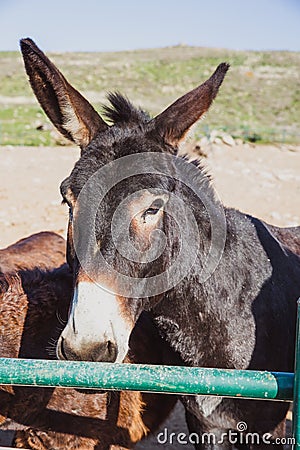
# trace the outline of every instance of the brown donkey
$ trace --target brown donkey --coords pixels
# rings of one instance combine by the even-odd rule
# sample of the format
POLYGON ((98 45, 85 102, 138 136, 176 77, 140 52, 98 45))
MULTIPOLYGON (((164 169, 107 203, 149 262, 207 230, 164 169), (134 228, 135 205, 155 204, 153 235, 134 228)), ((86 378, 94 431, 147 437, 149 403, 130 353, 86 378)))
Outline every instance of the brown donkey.
MULTIPOLYGON (((176 398, 172 396, 142 395, 138 392, 100 392, 84 390, 3 386, 0 389, 0 424, 2 429, 16 429, 15 445, 19 448, 27 448, 39 450, 110 449, 130 448, 151 430, 155 430, 166 417, 176 402, 176 398)), ((65 262, 65 240, 54 233, 40 233, 22 240, 0 252, 0 357, 55 359, 55 344, 67 318, 72 291, 72 276, 65 262)), ((131 341, 131 355, 127 361, 143 362, 142 354, 152 355, 152 363, 160 363, 165 347, 161 342, 150 319, 144 316, 134 331, 131 341)))

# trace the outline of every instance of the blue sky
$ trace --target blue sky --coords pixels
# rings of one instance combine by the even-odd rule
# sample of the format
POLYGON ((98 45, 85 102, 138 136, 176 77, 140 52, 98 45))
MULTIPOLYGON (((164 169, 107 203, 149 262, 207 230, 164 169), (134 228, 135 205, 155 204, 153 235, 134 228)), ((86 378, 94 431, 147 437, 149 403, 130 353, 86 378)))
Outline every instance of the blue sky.
POLYGON ((35 39, 41 48, 48 51, 106 51, 161 47, 180 44, 238 49, 270 50, 291 50, 300 51, 300 0, 205 0, 149 0, 145 1, 139 0, 104 0, 45 0, 0 0, 0 27, 1 33, 0 50, 17 50, 19 38, 29 36, 35 39))

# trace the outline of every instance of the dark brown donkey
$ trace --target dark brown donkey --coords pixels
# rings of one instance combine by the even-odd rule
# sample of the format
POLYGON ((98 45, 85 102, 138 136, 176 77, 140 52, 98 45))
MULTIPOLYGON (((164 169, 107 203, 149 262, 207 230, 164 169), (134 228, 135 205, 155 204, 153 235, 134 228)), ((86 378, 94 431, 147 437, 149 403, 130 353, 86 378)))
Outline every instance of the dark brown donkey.
MULTIPOLYGON (((58 341, 57 351, 60 358, 99 361, 122 361, 127 351, 130 333, 143 310, 151 310, 160 333, 181 358, 181 363, 192 366, 283 371, 293 371, 295 333, 296 301, 300 294, 300 258, 279 242, 280 231, 270 227, 261 221, 235 210, 223 207, 216 195, 203 167, 177 156, 178 144, 188 130, 210 107, 228 70, 228 64, 222 62, 208 80, 176 101, 158 116, 152 119, 119 94, 109 94, 111 106, 104 109, 112 126, 108 125, 93 108, 67 81, 53 64, 29 38, 21 41, 22 52, 32 88, 46 113, 60 132, 81 147, 82 153, 70 175, 61 185, 61 192, 70 209, 68 245, 68 260, 74 272, 74 293, 68 322, 58 341)), ((247 423, 247 432, 256 432, 261 439, 247 448, 270 448, 263 440, 263 435, 268 432, 274 439, 283 434, 283 427, 288 405, 281 402, 195 397, 186 396, 181 398, 185 405, 190 429, 198 434, 197 447, 202 449, 233 448, 227 433, 242 421, 247 423), (205 433, 211 433, 216 437, 213 444, 205 439, 205 433)), ((299 232, 290 229, 290 239, 299 232)))
MULTIPOLYGON (((130 448, 150 430, 154 430, 166 417, 177 400, 171 396, 147 395, 142 396, 139 392, 93 392, 85 390, 17 387, 1 386, 0 391, 0 421, 1 429, 16 429, 15 445, 19 448, 29 448, 39 450, 109 449, 130 448)), ((0 356, 43 359, 55 359, 55 348, 57 339, 66 320, 72 292, 72 276, 65 262, 65 240, 56 234, 44 232, 28 237, 7 248, 0 251, 0 356)), ((164 349, 150 319, 145 315, 136 328, 131 339, 131 357, 128 362, 135 358, 137 362, 143 362, 142 356, 145 352, 153 356, 152 363, 158 363, 163 356, 164 349)))

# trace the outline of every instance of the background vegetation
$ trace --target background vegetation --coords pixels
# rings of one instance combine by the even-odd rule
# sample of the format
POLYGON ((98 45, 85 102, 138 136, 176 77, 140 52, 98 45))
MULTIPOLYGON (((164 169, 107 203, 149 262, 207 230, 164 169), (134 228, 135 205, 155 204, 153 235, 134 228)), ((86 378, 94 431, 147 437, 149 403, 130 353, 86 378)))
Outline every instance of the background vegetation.
MULTIPOLYGON (((300 114, 300 52, 271 52, 237 51, 179 46, 169 48, 109 53, 78 53, 50 54, 51 59, 55 62, 71 83, 85 95, 100 112, 107 92, 117 90, 125 94, 137 105, 155 115, 178 97, 199 84, 209 77, 220 62, 227 61, 231 64, 231 69, 226 78, 219 95, 207 117, 198 124, 194 131, 196 139, 204 135, 209 135, 212 129, 225 130, 232 135, 249 141, 268 142, 300 142, 299 120, 300 114)), ((34 97, 27 80, 20 54, 16 52, 0 52, 0 145, 54 145, 58 143, 58 138, 34 97)))

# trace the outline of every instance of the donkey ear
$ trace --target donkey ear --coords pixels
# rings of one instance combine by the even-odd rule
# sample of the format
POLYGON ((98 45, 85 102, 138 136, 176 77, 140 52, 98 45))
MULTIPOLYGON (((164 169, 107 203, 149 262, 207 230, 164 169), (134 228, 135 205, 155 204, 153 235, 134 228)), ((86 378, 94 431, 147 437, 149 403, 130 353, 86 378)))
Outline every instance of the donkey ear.
POLYGON ((83 149, 88 145, 98 132, 106 130, 108 126, 85 98, 76 90, 71 86, 62 74, 30 38, 20 40, 20 44, 26 71, 29 77, 30 83, 35 94, 44 111, 55 126, 63 135, 78 145, 83 149))
POLYGON ((155 131, 159 133, 164 138, 166 142, 173 146, 176 146, 190 128, 209 108, 217 94, 220 86, 229 68, 229 64, 225 63, 221 63, 209 79, 193 90, 181 97, 164 111, 153 119, 155 131))

